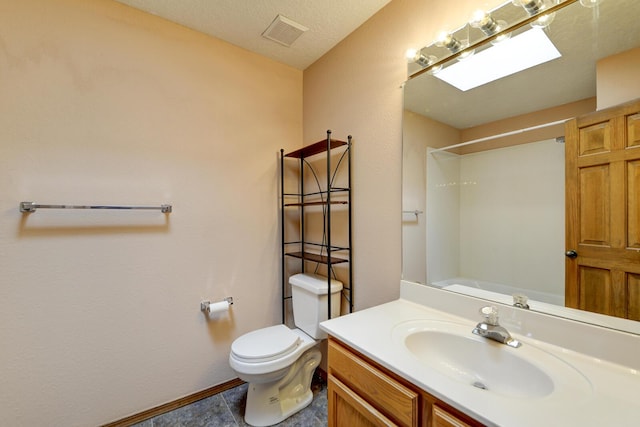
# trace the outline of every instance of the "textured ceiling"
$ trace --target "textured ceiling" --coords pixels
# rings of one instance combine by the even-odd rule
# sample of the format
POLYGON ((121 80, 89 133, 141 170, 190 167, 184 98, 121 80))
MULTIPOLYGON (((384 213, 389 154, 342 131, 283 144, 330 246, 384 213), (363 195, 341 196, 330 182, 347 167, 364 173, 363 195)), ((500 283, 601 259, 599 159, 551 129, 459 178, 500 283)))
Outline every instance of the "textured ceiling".
POLYGON ((303 70, 318 59, 387 4, 391 0, 115 0, 120 2, 220 39, 299 69, 303 70), (263 37, 262 34, 278 14, 282 15, 308 28, 306 32, 289 47, 284 46, 263 37))

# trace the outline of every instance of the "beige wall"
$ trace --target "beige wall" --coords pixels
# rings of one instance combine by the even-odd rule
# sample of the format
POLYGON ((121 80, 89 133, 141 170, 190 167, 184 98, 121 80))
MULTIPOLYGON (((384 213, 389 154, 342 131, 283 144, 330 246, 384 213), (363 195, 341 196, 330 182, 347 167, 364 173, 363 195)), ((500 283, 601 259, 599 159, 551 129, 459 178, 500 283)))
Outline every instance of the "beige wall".
POLYGON ((332 129, 335 137, 354 136, 353 182, 354 194, 354 295, 356 308, 361 309, 398 298, 401 272, 401 208, 402 116, 403 95, 401 86, 406 79, 407 66, 404 54, 408 48, 425 45, 434 39, 439 31, 455 28, 464 23, 475 9, 498 5, 499 1, 460 0, 455 2, 444 0, 394 0, 304 72, 304 143, 309 144, 319 139, 327 128, 332 129))
POLYGON ((108 0, 0 0, 0 271, 0 426, 91 426, 115 420, 235 378, 227 363, 231 340, 244 332, 280 322, 277 177, 278 150, 299 148, 302 138, 302 72, 108 0), (111 211, 41 211, 28 215, 19 214, 18 203, 31 200, 42 203, 173 204, 174 213, 111 211), (227 295, 236 299, 230 316, 208 323, 198 308, 202 299, 221 299, 227 295))
MULTIPOLYGON (((500 120, 461 130, 461 142, 468 141, 507 133, 554 122, 559 122, 570 118, 590 113, 596 110, 596 98, 593 97, 529 113, 500 120)), ((554 138, 564 135, 564 123, 558 124, 489 140, 461 147, 455 150, 457 154, 465 154, 528 143, 554 138)))
POLYGON ((426 164, 427 147, 438 148, 458 143, 460 139, 460 131, 454 128, 405 109, 403 118, 402 183, 402 279, 423 283, 427 283, 426 261, 427 257, 426 230, 427 220, 433 220, 427 217, 427 186, 427 171, 426 164), (417 215, 407 212, 421 210, 422 214, 417 215))
POLYGON ((640 73, 640 48, 635 48, 600 60, 596 63, 597 79, 597 106, 598 110, 604 109, 640 98, 640 83, 638 76, 640 73))

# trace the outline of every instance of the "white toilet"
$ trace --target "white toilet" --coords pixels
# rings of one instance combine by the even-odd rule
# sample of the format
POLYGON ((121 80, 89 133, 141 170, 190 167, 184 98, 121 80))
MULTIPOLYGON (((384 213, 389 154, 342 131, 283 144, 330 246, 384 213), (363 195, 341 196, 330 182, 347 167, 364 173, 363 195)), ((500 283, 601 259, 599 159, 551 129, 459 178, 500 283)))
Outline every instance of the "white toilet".
MULTIPOLYGON (((269 426, 280 422, 307 406, 312 400, 313 396, 310 387, 313 374, 321 359, 321 354, 316 346, 317 340, 326 338, 326 334, 319 328, 319 323, 327 319, 327 278, 316 274, 303 273, 290 276, 289 282, 292 286, 292 299, 294 322, 297 329, 291 329, 284 325, 271 326, 242 335, 232 343, 229 361, 231 367, 241 379, 249 383, 244 421, 253 426, 269 426)), ((340 309, 342 282, 335 280, 331 280, 331 306, 332 318, 340 315, 340 309)))

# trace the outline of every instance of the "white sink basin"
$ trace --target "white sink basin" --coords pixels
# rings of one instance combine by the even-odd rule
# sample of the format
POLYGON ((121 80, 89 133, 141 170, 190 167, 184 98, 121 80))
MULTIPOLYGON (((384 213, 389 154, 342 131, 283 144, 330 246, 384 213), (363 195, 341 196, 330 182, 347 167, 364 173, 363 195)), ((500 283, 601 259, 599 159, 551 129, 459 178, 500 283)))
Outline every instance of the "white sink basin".
POLYGON ((590 393, 592 389, 590 382, 577 370, 557 357, 526 342, 519 348, 512 348, 500 343, 474 335, 469 325, 450 322, 429 320, 416 320, 402 323, 396 326, 392 333, 394 341, 422 363, 449 378, 484 392, 488 392, 511 398, 541 398, 561 393, 590 393))

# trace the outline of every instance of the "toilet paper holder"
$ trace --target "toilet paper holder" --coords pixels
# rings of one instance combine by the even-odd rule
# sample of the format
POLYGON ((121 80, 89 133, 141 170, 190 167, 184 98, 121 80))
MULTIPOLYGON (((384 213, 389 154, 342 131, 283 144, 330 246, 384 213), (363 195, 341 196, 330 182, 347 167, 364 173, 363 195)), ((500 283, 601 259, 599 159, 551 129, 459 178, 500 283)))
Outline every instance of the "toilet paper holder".
MULTIPOLYGON (((205 301, 201 301, 201 311, 205 312, 209 312, 210 304, 211 306, 211 301, 207 300, 205 301)), ((233 305, 233 297, 226 297, 221 302, 225 301, 230 305, 228 306, 233 305)))

